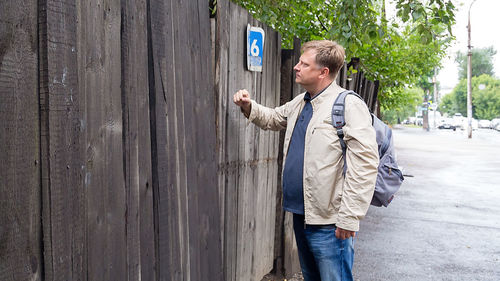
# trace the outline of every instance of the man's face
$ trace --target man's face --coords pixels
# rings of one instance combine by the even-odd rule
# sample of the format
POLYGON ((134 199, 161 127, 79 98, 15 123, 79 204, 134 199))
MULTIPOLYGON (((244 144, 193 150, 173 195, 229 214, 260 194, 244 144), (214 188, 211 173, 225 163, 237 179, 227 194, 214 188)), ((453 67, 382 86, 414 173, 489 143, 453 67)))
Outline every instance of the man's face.
POLYGON ((311 49, 304 52, 301 56, 298 63, 295 65, 294 70, 296 71, 296 75, 295 82, 305 87, 309 86, 313 86, 319 83, 324 75, 324 71, 325 67, 320 67, 316 62, 316 50, 311 49))

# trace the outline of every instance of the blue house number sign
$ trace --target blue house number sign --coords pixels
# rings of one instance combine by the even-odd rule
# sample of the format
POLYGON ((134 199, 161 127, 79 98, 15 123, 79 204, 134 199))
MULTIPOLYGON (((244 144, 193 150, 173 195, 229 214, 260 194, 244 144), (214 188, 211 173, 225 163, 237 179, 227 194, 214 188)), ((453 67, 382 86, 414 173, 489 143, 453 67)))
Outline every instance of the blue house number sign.
POLYGON ((265 33, 263 29, 259 27, 250 26, 248 23, 247 28, 247 67, 249 71, 255 71, 262 72, 263 58, 263 52, 265 33))

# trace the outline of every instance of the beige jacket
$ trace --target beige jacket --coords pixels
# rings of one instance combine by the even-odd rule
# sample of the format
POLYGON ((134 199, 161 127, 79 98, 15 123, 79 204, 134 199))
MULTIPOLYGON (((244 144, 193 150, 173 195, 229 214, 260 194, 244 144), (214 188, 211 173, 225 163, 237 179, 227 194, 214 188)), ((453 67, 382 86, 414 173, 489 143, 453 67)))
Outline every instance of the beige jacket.
MULTIPOLYGON (((303 188, 304 194, 305 219, 307 224, 335 224, 339 227, 348 230, 359 231, 359 221, 365 216, 373 195, 379 159, 375 133, 369 111, 365 103, 360 99, 351 95, 347 95, 345 103, 345 114, 344 139, 347 145, 347 169, 345 179, 342 174, 344 164, 342 155, 342 151, 336 131, 332 126, 331 111, 334 100, 343 89, 333 82, 325 91, 311 101, 313 114, 307 129, 305 139, 303 188)), ((252 100, 252 106, 248 119, 262 129, 277 130, 286 129, 284 144, 284 164, 288 151, 288 147, 297 118, 305 104, 303 93, 291 101, 279 107, 273 109, 261 105, 252 100)))

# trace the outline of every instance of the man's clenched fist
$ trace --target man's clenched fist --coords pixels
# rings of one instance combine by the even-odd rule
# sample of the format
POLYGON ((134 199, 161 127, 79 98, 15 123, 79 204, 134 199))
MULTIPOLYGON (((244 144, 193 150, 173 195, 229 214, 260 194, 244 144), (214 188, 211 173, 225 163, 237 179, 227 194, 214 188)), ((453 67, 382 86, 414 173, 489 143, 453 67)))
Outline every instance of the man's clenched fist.
POLYGON ((233 98, 233 102, 237 105, 240 106, 242 111, 245 115, 247 117, 249 116, 251 109, 251 102, 250 95, 246 89, 242 89, 244 90, 240 90, 234 94, 233 98))

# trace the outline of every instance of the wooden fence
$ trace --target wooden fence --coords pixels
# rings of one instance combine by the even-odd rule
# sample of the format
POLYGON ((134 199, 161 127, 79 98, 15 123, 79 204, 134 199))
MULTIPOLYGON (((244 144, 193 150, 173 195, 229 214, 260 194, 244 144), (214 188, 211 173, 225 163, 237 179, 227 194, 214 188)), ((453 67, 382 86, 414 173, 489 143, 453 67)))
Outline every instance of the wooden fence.
POLYGON ((110 0, 97 0, 70 2, 49 0, 29 1, 10 1, 0 2, 0 146, 5 153, 0 164, 0 280, 222 280, 222 267, 215 145, 215 107, 212 94, 213 90, 208 1, 110 0))
MULTIPOLYGON (((290 218, 281 208, 281 154, 279 133, 262 131, 246 121, 232 101, 232 94, 238 89, 247 87, 258 102, 271 107, 284 103, 301 91, 293 82, 292 69, 300 54, 298 40, 294 50, 281 50, 279 34, 255 20, 243 9, 226 0, 218 0, 217 13, 211 33, 208 1, 138 0, 96 0, 69 2, 51 0, 23 1, 0 1, 0 148, 3 153, 0 164, 0 280, 258 280, 271 271, 288 276, 299 269, 290 218), (266 32, 263 73, 246 72, 245 40, 247 23, 263 27, 266 32)), ((344 70, 338 83, 357 90, 375 105, 377 84, 366 80, 360 72, 348 77, 344 70)))

